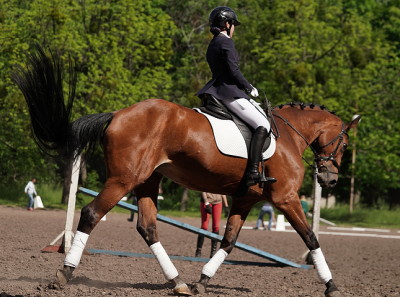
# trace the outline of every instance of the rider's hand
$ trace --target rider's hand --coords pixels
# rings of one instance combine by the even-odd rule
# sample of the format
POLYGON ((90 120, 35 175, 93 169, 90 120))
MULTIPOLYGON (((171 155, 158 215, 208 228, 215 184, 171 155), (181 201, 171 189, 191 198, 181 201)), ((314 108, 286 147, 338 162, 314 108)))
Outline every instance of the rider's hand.
POLYGON ((258 97, 259 95, 258 90, 253 86, 252 85, 252 90, 250 91, 250 95, 254 97, 258 97))

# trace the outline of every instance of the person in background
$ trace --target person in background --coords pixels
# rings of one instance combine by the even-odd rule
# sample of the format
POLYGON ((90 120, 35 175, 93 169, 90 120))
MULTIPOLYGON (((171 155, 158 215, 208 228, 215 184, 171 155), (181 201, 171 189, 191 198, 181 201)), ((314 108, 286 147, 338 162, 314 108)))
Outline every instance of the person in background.
MULTIPOLYGON (((222 210, 223 204, 227 209, 228 204, 226 195, 217 194, 202 192, 201 197, 200 207, 201 215, 201 229, 206 230, 208 229, 208 227, 210 216, 212 216, 212 232, 219 235, 219 229, 222 210)), ((201 257, 201 253, 204 240, 204 236, 200 234, 198 236, 195 257, 201 257)), ((212 239, 211 243, 211 247, 210 258, 215 254, 217 247, 217 241, 212 239)))
POLYGON ((306 216, 307 218, 307 214, 309 211, 309 205, 306 199, 306 196, 305 195, 301 195, 300 198, 301 205, 306 216))
POLYGON ((32 178, 27 184, 25 187, 24 191, 27 195, 29 200, 28 203, 27 209, 28 211, 32 211, 33 210, 34 202, 34 197, 38 196, 37 195, 35 184, 37 182, 36 178, 32 178))
POLYGON ((255 226, 254 229, 258 230, 262 228, 260 227, 261 225, 263 229, 266 230, 264 223, 264 218, 265 214, 269 214, 268 230, 271 230, 272 222, 273 221, 275 221, 273 208, 269 202, 265 202, 267 203, 264 203, 259 213, 259 215, 255 226))

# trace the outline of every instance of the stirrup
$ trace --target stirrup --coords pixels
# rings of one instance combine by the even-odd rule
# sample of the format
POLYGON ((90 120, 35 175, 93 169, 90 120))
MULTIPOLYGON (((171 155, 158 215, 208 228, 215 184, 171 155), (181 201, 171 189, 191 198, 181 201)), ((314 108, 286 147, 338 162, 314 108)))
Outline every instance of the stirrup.
POLYGON ((259 184, 260 189, 261 188, 264 188, 265 185, 269 183, 275 183, 277 180, 275 178, 271 177, 264 177, 266 176, 262 173, 251 173, 247 175, 246 180, 246 186, 249 187, 259 184))
POLYGON ((259 186, 260 188, 264 188, 266 184, 271 184, 276 182, 277 180, 275 178, 271 177, 266 177, 263 175, 262 175, 260 180, 259 182, 259 186))
POLYGON ((261 166, 262 170, 260 175, 260 179, 259 186, 260 188, 264 188, 266 184, 271 183, 275 183, 277 180, 275 178, 271 177, 266 177, 265 174, 265 166, 264 162, 261 162, 261 166))

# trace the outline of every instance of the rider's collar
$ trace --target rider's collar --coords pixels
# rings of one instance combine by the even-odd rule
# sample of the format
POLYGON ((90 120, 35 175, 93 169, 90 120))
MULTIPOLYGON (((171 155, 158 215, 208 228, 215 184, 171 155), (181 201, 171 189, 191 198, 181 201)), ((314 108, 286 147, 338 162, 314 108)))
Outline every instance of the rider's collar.
POLYGON ((226 31, 221 31, 223 32, 220 32, 221 35, 222 33, 225 37, 230 38, 230 37, 227 33, 226 31))

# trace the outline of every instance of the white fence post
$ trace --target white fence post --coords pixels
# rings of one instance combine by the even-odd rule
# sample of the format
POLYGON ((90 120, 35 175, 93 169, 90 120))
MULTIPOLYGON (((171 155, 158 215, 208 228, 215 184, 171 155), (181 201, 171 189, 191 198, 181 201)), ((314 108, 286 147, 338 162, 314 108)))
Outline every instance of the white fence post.
POLYGON ((80 167, 81 159, 80 154, 74 161, 72 168, 71 182, 68 201, 67 214, 64 233, 64 250, 66 254, 71 247, 73 235, 72 227, 73 227, 74 216, 76 200, 76 195, 78 187, 80 167))

